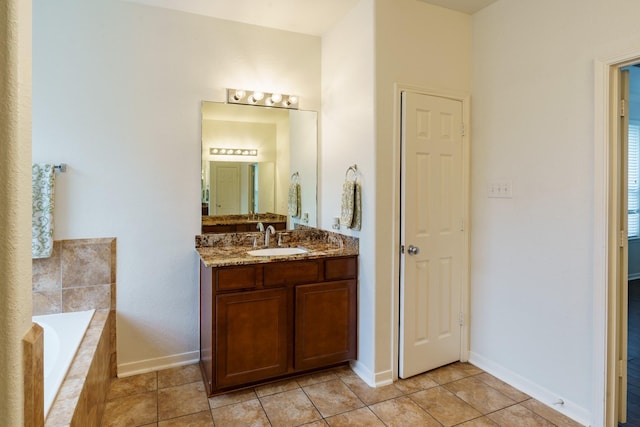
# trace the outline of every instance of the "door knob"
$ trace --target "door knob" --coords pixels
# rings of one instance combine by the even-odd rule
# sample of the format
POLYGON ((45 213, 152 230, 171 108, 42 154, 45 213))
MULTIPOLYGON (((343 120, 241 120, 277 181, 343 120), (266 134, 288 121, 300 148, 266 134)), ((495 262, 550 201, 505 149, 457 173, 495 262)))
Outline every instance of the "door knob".
POLYGON ((409 245, 408 250, 407 250, 409 255, 415 255, 419 254, 420 250, 419 248, 412 245, 409 245))

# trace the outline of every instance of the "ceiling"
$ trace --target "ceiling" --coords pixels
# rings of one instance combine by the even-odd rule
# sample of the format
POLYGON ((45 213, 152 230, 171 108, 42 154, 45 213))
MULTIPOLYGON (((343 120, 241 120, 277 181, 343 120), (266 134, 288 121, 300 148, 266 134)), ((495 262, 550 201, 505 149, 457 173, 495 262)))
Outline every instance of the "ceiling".
MULTIPOLYGON (((124 0, 131 2, 181 11, 228 20, 312 35, 321 35, 354 7, 361 0, 124 0)), ((498 0, 416 0, 471 14, 498 0)))

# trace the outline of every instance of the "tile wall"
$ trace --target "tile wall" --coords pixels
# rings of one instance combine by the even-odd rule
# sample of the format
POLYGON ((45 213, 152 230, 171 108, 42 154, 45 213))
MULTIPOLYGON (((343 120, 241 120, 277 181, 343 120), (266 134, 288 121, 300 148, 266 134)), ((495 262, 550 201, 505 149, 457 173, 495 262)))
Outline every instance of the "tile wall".
POLYGON ((33 315, 38 315, 94 309, 111 311, 110 321, 111 357, 111 370, 112 376, 116 375, 116 250, 116 238, 93 238, 55 241, 52 256, 44 259, 33 259, 32 264, 32 287, 33 315))

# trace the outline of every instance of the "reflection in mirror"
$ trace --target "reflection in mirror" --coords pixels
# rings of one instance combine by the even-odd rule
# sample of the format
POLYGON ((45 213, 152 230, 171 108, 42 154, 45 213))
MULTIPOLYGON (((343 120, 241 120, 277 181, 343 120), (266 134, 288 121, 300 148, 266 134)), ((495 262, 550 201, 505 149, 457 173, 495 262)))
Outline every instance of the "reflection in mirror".
MULTIPOLYGON (((215 224, 231 220, 256 223, 260 215, 276 214, 285 216, 290 229, 297 223, 317 227, 317 112, 290 110, 209 102, 204 101, 202 105, 202 205, 203 224, 215 224), (290 177, 297 172, 300 184, 300 207, 298 215, 288 217, 290 177)), ((245 230, 253 230, 248 225, 245 230)))

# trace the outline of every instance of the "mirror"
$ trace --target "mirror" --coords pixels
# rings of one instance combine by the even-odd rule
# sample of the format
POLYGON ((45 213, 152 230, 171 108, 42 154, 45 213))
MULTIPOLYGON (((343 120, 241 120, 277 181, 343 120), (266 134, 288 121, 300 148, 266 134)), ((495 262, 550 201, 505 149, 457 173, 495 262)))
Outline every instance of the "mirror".
POLYGON ((250 217, 255 214, 265 214, 270 213, 288 216, 288 228, 293 228, 296 223, 317 227, 317 112, 220 103, 204 101, 202 105, 202 197, 202 216, 213 217, 232 215, 250 217), (294 217, 289 215, 289 189, 291 178, 296 172, 295 181, 300 183, 300 213, 294 217))

